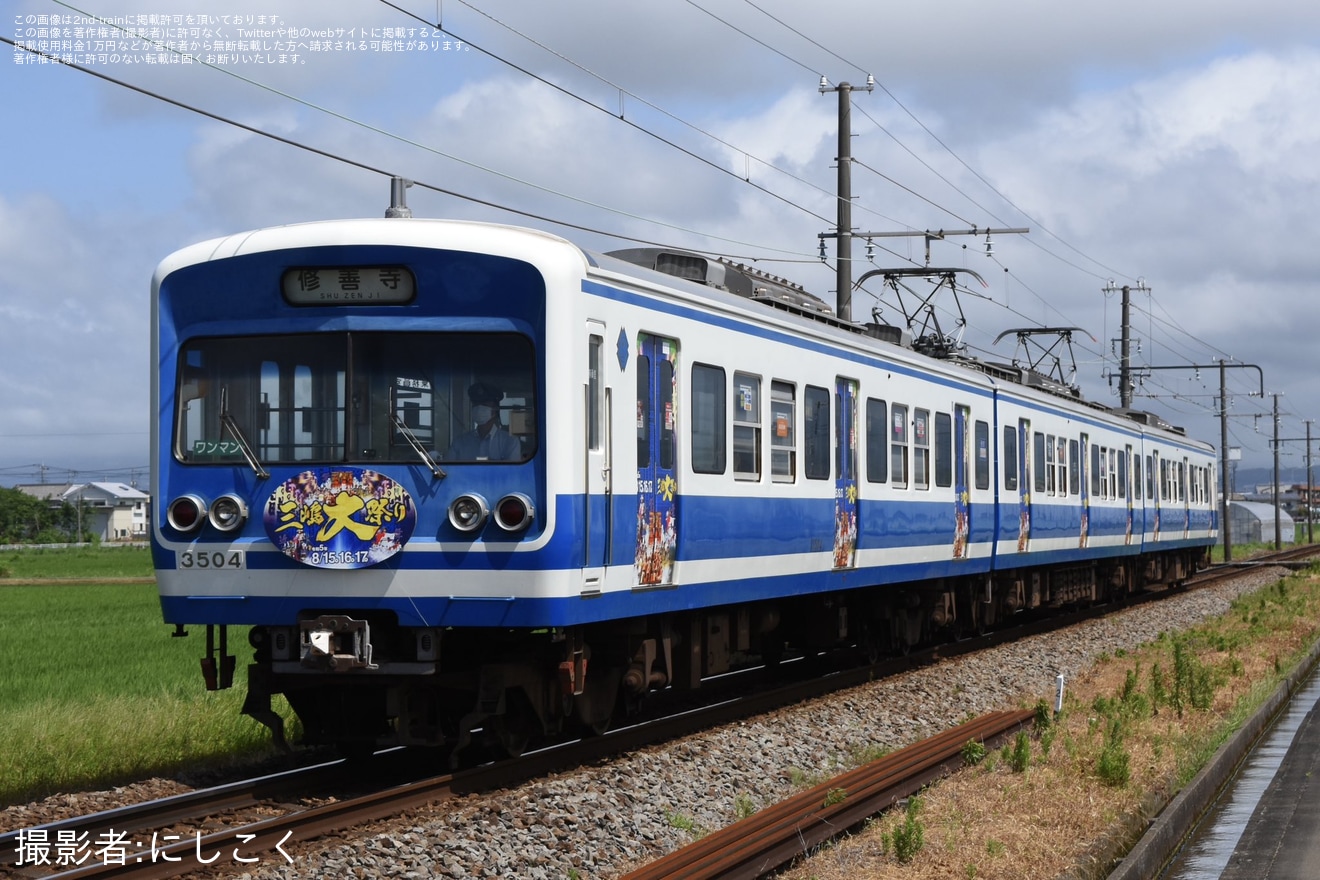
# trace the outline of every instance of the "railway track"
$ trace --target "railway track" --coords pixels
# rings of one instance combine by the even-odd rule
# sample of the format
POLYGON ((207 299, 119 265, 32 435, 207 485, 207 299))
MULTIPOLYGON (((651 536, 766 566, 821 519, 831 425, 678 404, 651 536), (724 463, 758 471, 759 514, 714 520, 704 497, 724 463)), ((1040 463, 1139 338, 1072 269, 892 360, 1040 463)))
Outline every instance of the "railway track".
MULTIPOLYGON (((169 877, 205 868, 208 859, 238 860, 283 861, 291 844, 392 816, 458 795, 501 788, 568 768, 755 715, 881 677, 1112 612, 1113 604, 1030 624, 821 677, 812 660, 800 661, 802 681, 724 701, 718 704, 506 761, 458 773, 443 773, 416 779, 420 765, 439 766, 439 758, 428 759, 409 749, 376 756, 366 771, 338 762, 52 824, 24 831, 41 831, 52 846, 58 839, 96 841, 112 830, 127 842, 108 859, 98 855, 97 862, 65 870, 60 877, 169 877), (313 791, 328 795, 332 802, 309 807, 290 807, 313 791), (377 781, 372 791, 352 797, 345 793, 364 777, 377 781), (251 821, 251 816, 262 811, 279 815, 251 821)), ((0 836, 0 873, 29 877, 53 876, 54 866, 16 865, 20 843, 17 832, 0 836)), ((1290 549, 1282 561, 1320 552, 1320 547, 1290 549)), ((857 790, 857 783, 834 781, 830 789, 857 790)), ((873 813, 888 805, 882 797, 867 802, 873 813)), ((730 692, 752 687, 750 675, 745 684, 725 683, 730 692)), ((1237 573, 1242 566, 1225 566, 1215 572, 1237 573)), ((1212 582, 1202 575, 1188 589, 1212 582)), ((1277 556, 1253 564, 1280 564, 1277 556)), ((971 736, 958 733, 958 748, 971 736)), ((848 797, 858 809, 863 799, 848 797)))
POLYGON ((869 763, 754 814, 624 876, 623 880, 715 880, 753 880, 787 863, 810 849, 888 808, 961 765, 963 745, 972 740, 994 747, 1033 720, 1034 711, 1021 710, 988 714, 869 763))

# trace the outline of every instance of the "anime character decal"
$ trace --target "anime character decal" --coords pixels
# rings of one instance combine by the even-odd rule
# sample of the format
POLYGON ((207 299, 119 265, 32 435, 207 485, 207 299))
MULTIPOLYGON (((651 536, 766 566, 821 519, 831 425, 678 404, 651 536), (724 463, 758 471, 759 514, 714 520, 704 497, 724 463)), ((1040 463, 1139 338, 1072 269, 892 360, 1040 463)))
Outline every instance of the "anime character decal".
POLYGON ((636 360, 637 378, 637 432, 638 506, 635 561, 636 584, 657 586, 674 584, 674 566, 677 548, 677 488, 675 452, 676 442, 675 405, 677 373, 677 342, 640 333, 636 360))
POLYGON ((836 477, 833 555, 833 565, 835 569, 855 567, 858 535, 858 493, 856 463, 857 385, 854 380, 838 377, 836 381, 837 418, 836 425, 839 460, 836 477))
POLYGON ((357 569, 374 565, 398 553, 411 537, 416 524, 416 507, 409 493, 391 478, 374 470, 339 466, 310 469, 278 485, 264 505, 263 523, 269 539, 286 555, 305 565, 327 569, 357 569))

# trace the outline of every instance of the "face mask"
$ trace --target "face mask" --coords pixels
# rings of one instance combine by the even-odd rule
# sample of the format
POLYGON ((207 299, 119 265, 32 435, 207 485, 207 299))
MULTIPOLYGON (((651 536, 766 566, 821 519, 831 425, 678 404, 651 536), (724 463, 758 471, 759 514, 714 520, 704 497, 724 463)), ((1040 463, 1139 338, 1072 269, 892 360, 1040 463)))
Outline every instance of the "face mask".
POLYGON ((481 405, 473 407, 471 411, 472 417, 475 422, 479 424, 483 424, 490 420, 493 413, 492 407, 481 405))

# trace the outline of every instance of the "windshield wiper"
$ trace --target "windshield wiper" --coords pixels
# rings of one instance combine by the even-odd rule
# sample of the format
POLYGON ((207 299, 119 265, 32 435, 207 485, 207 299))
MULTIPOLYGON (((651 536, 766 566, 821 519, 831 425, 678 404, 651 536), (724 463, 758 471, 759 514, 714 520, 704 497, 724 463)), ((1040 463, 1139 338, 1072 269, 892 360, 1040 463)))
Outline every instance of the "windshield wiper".
POLYGON ((219 420, 224 428, 228 430, 231 435, 239 445, 246 461, 260 479, 267 479, 270 475, 255 454, 245 436, 230 412, 228 406, 227 385, 221 387, 219 420))
POLYGON ((393 390, 390 392, 390 419, 417 455, 431 471, 436 479, 444 479, 447 475, 413 432, 397 414, 393 390))

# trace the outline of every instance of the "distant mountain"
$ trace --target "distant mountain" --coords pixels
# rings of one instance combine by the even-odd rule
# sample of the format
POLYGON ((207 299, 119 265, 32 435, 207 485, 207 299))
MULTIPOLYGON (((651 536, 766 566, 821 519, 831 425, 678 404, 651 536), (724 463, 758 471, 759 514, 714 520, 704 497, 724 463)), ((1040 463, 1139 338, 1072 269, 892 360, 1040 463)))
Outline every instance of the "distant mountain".
MULTIPOLYGON (((1252 493, 1257 486, 1263 487, 1268 486, 1273 482, 1273 468, 1250 467, 1233 469, 1230 474, 1234 491, 1241 493, 1252 493)), ((1305 467, 1281 467, 1279 479, 1281 486, 1286 488, 1295 484, 1306 485, 1307 472, 1305 467)), ((1316 483, 1320 486, 1320 463, 1316 464, 1313 474, 1316 483)))

